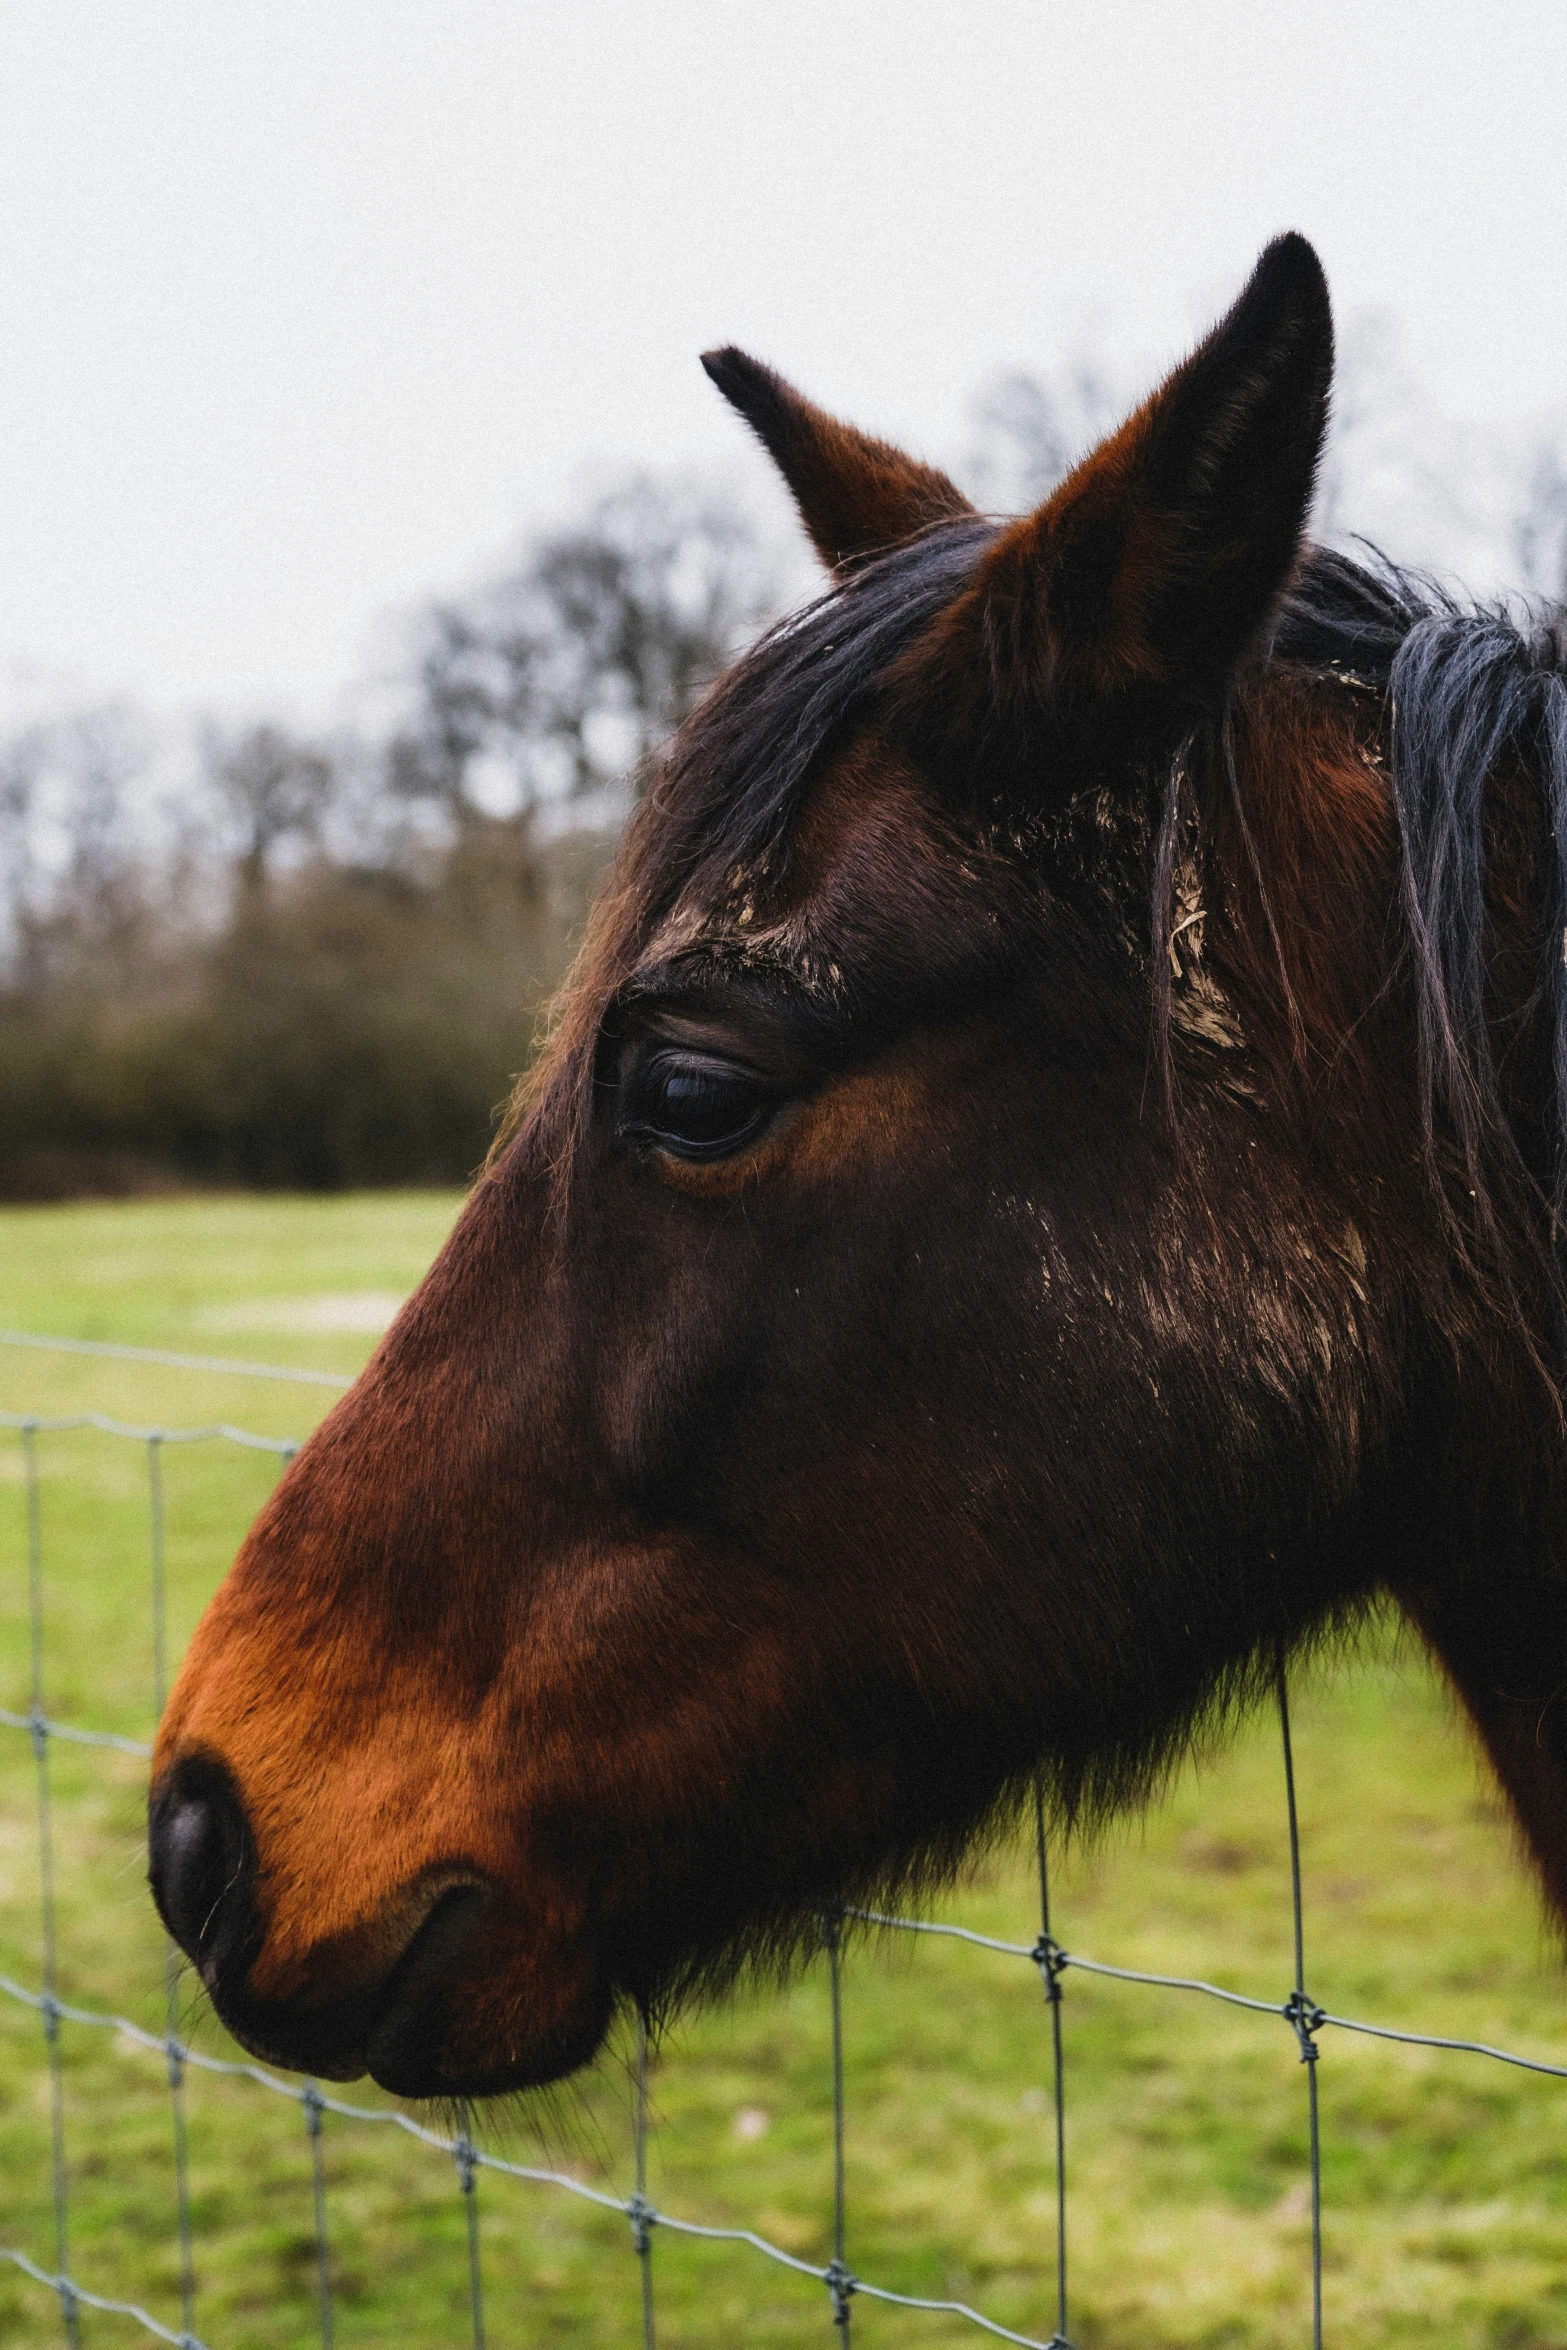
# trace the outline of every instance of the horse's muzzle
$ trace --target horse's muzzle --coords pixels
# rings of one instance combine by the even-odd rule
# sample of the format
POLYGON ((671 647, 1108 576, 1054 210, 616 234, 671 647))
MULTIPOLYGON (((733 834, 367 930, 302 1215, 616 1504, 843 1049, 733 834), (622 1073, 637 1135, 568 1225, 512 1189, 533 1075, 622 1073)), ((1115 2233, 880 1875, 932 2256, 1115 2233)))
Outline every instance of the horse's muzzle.
POLYGON ((344 1988, 341 1965, 330 1970, 339 1988, 315 2001, 258 1997, 248 1984, 266 1935, 256 1896, 258 1871, 254 1835, 233 1779, 215 1760, 186 1756, 156 1784, 149 1809, 149 1876, 154 1898, 170 1933, 194 1963, 222 2022, 250 2053, 284 2068, 342 2082, 368 2073, 392 2093, 410 2097, 479 2095, 556 2078, 590 2057, 607 2023, 608 1997, 601 1993, 521 2047, 496 2048, 492 2039, 467 2029, 474 1990, 491 1978, 508 1941, 493 1890, 468 1869, 436 1870, 405 1890, 378 1924, 368 1979, 344 1988))
POLYGON ((392 1940, 372 1983, 314 2005, 256 1998, 246 1982, 265 1936, 254 1895, 257 1871, 252 1832, 238 1790, 220 1763, 187 1757, 156 1787, 149 1809, 149 1878, 155 1901, 173 1938, 193 1961, 221 2019, 249 2051, 288 2068, 348 2080, 370 2071, 383 2086, 406 2095, 431 2095, 449 2087, 438 2062, 451 1991, 462 1982, 486 1895, 478 1884, 434 1882, 412 1892, 389 1930, 392 1940))

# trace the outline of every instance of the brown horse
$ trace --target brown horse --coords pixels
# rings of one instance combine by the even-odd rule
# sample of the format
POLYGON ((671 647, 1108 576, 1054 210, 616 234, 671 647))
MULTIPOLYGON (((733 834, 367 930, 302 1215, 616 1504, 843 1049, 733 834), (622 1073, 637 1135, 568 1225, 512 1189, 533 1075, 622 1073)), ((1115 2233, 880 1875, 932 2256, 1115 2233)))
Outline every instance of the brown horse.
POLYGON ((737 351, 705 363, 780 466, 835 585, 732 669, 675 742, 631 827, 552 1040, 442 1254, 361 1378, 290 1467, 199 1628, 160 1731, 151 1812, 152 1887, 239 2038, 278 2062, 413 2093, 483 2093, 556 2077, 591 2056, 621 2002, 652 2009, 811 1942, 824 1905, 940 1874, 1039 1770, 1065 1815, 1138 1799, 1194 1730, 1250 1695, 1276 1653, 1392 1592, 1444 1662, 1479 1727, 1558 1909, 1567 1898, 1567 1626, 1556 1256, 1567 723, 1559 644, 1302 545, 1332 372, 1330 305, 1311 247, 1283 238, 1200 348, 1033 516, 995 526, 939 473, 829 418, 737 351))

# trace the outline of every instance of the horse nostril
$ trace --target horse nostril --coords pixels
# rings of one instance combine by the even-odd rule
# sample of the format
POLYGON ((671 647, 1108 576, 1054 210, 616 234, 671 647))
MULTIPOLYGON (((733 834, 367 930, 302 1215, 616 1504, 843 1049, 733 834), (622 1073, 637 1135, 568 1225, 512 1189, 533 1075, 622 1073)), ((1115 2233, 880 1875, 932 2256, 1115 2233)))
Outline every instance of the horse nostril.
POLYGON ((172 1807, 165 1819, 159 1851, 161 1890, 168 1920, 178 1940, 193 1952, 198 1947, 226 1888, 227 1843, 214 1806, 199 1799, 188 1799, 172 1807))
POLYGON ((155 1900, 171 1934, 210 1981, 217 1972, 227 1972, 249 1939, 252 1914, 250 1895, 250 1839, 243 1809, 226 1773, 214 1766, 184 1765, 154 1799, 149 1816, 149 1874, 155 1900))

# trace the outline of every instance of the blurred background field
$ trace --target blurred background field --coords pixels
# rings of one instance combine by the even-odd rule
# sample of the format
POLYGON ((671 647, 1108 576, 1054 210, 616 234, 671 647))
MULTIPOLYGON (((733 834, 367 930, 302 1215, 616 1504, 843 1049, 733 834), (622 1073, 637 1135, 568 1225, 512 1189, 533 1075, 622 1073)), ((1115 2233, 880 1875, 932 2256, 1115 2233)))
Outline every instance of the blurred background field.
MULTIPOLYGON (((1309 2252, 1304 2077, 1283 2022, 1068 1972, 1065 2004, 1072 2334, 1082 2350, 1284 2350, 1308 2338, 1309 2252)), ((1498 2043, 1567 2063, 1563 1971, 1492 1791, 1422 1658, 1385 1625, 1354 1659, 1306 1675, 1296 1701, 1310 1989, 1334 2012, 1498 2043)), ((849 2264, 895 2290, 962 2299, 1043 2338, 1054 2316, 1048 2021, 1033 1967, 954 1943, 907 1937, 853 1946, 845 1964, 849 2264)), ((1567 2340, 1567 2082, 1324 2032, 1321 2071, 1329 2338, 1345 2350, 1404 2343, 1470 2350, 1558 2350, 1567 2340)), ((216 1197, 8 1210, 0 1220, 0 1322, 12 1327, 352 1372, 441 1241, 459 1202, 451 1190, 313 1199, 216 1197)), ((1287 1855, 1277 1724, 1267 1716, 1180 1778, 1148 1820, 1056 1862, 1055 1927, 1068 1950, 1283 1998, 1291 1977, 1287 1855)), ((757 2230, 812 2262, 831 2254, 830 2026, 820 1967, 782 1993, 760 1989, 675 2029, 654 2067, 650 2194, 676 2213, 757 2230)), ((145 1738, 153 1725, 146 1458, 130 1441, 87 1431, 41 1435, 46 1704, 57 1719, 145 1738)), ((317 2339, 309 2155, 300 2109, 253 2086, 189 2075, 197 2333, 223 2350, 317 2339)), ((338 2341, 438 2346, 467 2338, 467 2277, 462 2205, 450 2161, 382 2127, 327 2120, 326 2165, 338 2341)), ((180 2322, 170 2117, 162 2062, 120 2035, 62 2026, 72 2266, 83 2283, 180 2322)), ((143 1765, 133 1756, 53 1745, 62 1997, 163 2029, 162 1942, 142 1881, 143 1765)), ((640 2327, 636 2265, 625 2223, 550 2189, 481 2174, 479 2202, 490 2343, 630 2343, 640 2327)), ((330 1391, 0 1347, 0 1409, 51 1415, 87 1410, 170 1428, 226 1419, 274 1436, 305 1433, 330 1391)), ((661 2342, 692 2347, 828 2339, 827 2295, 748 2252, 664 2237, 653 2244, 661 2342)), ((164 1448, 171 1641, 175 1654, 277 1469, 273 1457, 217 1444, 164 1448)), ((633 2178, 625 2049, 563 2094, 478 2117, 482 2144, 625 2194, 633 2178)), ((38 2015, 0 1998, 0 2240, 52 2266, 48 2084, 38 2015)), ((40 1914, 33 1760, 25 1733, 0 1731, 0 1972, 37 1986, 40 1914)), ((26 1560, 18 1438, 0 1446, 0 1707, 27 1709, 26 1560)), ((1037 1930, 1036 1884, 1022 1845, 989 1855, 938 1912, 1021 1943, 1037 1930)), ((968 2328, 856 2301, 853 2332, 866 2345, 957 2345, 968 2328)), ((0 2338, 31 2346, 60 2338, 52 2296, 0 2268, 0 2338)), ((198 2048, 228 2049, 187 1980, 181 2012, 198 2048)), ((84 2341, 129 2339, 124 2320, 85 2317, 84 2341)))

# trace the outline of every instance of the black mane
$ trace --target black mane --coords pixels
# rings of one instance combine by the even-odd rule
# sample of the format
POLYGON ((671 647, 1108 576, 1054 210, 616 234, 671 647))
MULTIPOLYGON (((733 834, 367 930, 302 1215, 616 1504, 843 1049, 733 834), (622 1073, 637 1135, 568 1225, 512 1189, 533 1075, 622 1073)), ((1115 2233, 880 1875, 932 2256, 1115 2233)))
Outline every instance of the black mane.
POLYGON ((1560 610, 1517 616, 1502 604, 1465 605, 1431 579, 1374 556, 1367 564, 1318 549, 1279 616, 1272 655, 1362 683, 1384 698, 1389 771, 1400 836, 1402 904, 1417 996, 1424 1140, 1432 1159, 1437 1118, 1450 1122, 1482 1225, 1495 1245, 1495 1192, 1548 1195, 1553 1232, 1560 1228, 1567 1195, 1567 676, 1567 619, 1560 610), (1546 1166, 1531 1170, 1509 1119, 1495 1046, 1490 981, 1496 945, 1487 916, 1488 824, 1492 780, 1510 763, 1536 778, 1549 848, 1534 1002, 1549 1004, 1554 1096, 1547 1114, 1546 1166))

